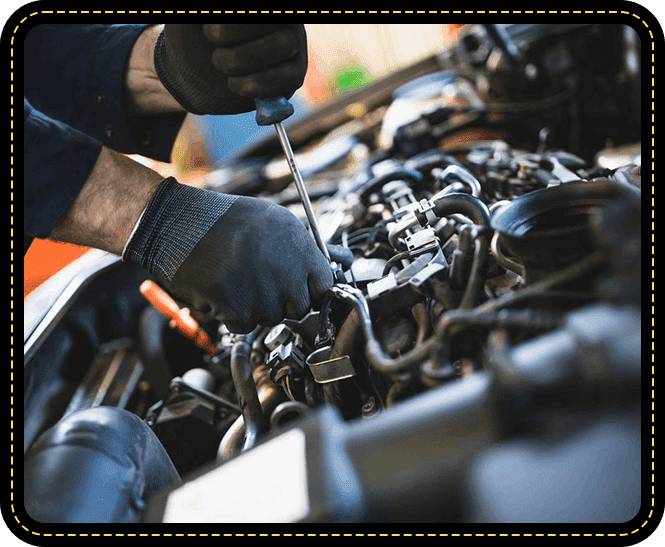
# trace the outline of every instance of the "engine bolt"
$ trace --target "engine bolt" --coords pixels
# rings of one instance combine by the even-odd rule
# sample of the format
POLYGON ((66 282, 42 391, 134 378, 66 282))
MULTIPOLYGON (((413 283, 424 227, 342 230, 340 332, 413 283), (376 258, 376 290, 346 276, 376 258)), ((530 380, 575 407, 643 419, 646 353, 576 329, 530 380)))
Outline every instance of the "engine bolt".
POLYGON ((370 396, 362 406, 361 410, 363 417, 368 417, 376 413, 377 410, 375 398, 370 396))

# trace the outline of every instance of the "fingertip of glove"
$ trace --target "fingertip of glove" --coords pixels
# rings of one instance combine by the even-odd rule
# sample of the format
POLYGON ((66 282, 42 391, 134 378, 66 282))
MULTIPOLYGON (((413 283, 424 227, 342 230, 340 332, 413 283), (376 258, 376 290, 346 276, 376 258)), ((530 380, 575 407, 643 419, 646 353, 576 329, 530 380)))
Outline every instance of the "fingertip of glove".
POLYGON ((351 267, 353 263, 354 259, 353 252, 349 249, 345 247, 337 245, 327 245, 331 260, 340 264, 347 269, 351 267))
POLYGON ((327 290, 331 288, 333 284, 333 274, 327 262, 325 269, 321 270, 314 275, 310 276, 309 283, 309 290, 312 301, 315 302, 321 299, 327 290))
POLYGON ((223 322, 229 332, 233 334, 248 334, 253 331, 256 327, 256 325, 252 326, 247 324, 230 322, 223 322))

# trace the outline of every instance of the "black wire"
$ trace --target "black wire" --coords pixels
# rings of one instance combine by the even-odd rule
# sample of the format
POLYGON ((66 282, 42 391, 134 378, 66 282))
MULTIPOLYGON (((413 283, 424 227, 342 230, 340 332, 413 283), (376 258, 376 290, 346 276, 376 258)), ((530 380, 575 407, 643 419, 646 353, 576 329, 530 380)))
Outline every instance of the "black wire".
POLYGON ((395 264, 400 260, 407 258, 410 254, 409 251, 404 251, 397 254, 390 258, 384 267, 382 277, 387 275, 395 264))

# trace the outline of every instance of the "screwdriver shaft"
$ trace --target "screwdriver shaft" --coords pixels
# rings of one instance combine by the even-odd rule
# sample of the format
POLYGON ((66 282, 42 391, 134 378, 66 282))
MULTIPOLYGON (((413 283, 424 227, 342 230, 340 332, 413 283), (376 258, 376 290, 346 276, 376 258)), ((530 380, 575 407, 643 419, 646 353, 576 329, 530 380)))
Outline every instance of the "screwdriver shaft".
POLYGON ((331 260, 326 244, 323 240, 317 220, 302 177, 296 163, 295 158, 290 142, 281 122, 276 122, 274 125, 277 131, 278 137, 297 187, 313 236, 318 246, 330 264, 331 260))

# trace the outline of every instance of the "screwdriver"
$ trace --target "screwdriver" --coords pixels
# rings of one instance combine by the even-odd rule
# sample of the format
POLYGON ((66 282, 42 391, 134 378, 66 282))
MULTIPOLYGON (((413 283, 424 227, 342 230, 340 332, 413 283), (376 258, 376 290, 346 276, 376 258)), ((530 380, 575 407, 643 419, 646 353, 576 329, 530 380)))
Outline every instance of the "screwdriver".
POLYGON ((256 109, 256 121, 259 126, 274 125, 282 148, 294 180, 313 235, 317 245, 330 264, 331 262, 330 254, 323 240, 317 220, 302 177, 296 163, 292 148, 285 130, 281 122, 286 119, 294 113, 293 105, 284 97, 274 97, 263 99, 255 99, 256 109))
POLYGON ((147 279, 140 285, 139 289, 141 293, 157 310, 170 319, 169 326, 177 330, 190 339, 198 346, 214 356, 217 352, 217 349, 206 332, 202 329, 197 321, 191 316, 188 308, 180 308, 176 302, 158 285, 151 280, 147 279))

